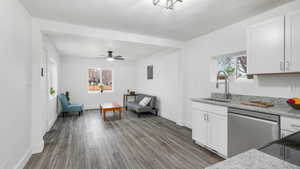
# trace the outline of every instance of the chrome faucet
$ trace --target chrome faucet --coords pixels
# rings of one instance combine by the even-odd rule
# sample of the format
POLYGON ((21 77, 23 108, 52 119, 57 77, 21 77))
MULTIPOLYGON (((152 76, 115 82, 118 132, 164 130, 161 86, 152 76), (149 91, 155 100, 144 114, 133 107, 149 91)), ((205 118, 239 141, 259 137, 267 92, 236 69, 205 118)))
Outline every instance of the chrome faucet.
POLYGON ((228 74, 224 71, 219 71, 217 75, 217 79, 216 88, 219 88, 219 79, 221 74, 223 74, 225 82, 225 99, 230 99, 229 87, 228 74))

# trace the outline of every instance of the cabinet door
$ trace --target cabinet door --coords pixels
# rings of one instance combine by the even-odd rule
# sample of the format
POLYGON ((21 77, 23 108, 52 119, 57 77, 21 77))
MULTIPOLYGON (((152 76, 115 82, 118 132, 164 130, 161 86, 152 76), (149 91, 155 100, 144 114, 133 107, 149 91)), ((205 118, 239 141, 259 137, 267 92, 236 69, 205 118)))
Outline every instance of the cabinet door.
POLYGON ((228 141, 227 136, 228 136, 227 131, 228 126, 227 125, 227 116, 223 116, 214 114, 213 113, 209 113, 208 116, 208 145, 209 147, 225 156, 227 156, 227 146, 228 148, 227 139, 228 141))
POLYGON ((284 16, 274 18, 265 22, 255 25, 248 27, 247 34, 247 50, 248 74, 262 74, 279 73, 284 72, 284 43, 285 23, 284 16))
POLYGON ((208 144, 207 143, 207 126, 206 115, 207 113, 197 109, 193 109, 192 122, 192 136, 193 140, 194 140, 204 145, 208 144))
POLYGON ((286 71, 289 72, 300 72, 300 11, 299 11, 288 14, 286 17, 286 71))

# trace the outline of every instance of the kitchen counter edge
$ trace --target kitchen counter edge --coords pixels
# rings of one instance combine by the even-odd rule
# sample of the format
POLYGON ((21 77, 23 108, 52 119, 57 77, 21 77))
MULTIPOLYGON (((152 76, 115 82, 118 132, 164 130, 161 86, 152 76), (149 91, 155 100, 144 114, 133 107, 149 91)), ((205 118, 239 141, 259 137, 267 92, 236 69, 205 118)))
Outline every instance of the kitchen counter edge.
POLYGON ((265 108, 252 106, 242 105, 241 103, 233 101, 231 102, 221 102, 217 101, 207 100, 203 98, 192 98, 191 101, 193 102, 197 102, 202 103, 215 105, 228 107, 229 108, 236 108, 246 110, 255 111, 270 114, 274 114, 276 115, 300 119, 300 110, 297 110, 293 108, 288 105, 276 105, 273 107, 265 108))

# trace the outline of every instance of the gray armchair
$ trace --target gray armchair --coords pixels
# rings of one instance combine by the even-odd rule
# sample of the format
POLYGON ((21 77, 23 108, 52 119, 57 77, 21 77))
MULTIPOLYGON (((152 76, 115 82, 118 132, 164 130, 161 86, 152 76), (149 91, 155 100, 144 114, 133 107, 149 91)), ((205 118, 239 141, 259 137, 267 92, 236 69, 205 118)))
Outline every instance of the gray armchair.
POLYGON ((143 94, 136 94, 135 99, 134 101, 130 101, 126 102, 126 110, 131 110, 137 113, 138 115, 138 117, 140 117, 142 113, 146 113, 148 112, 155 113, 156 117, 158 114, 158 112, 156 108, 156 97, 154 96, 143 94), (144 99, 144 97, 150 97, 151 99, 151 100, 148 105, 144 106, 140 105, 140 101, 144 99))

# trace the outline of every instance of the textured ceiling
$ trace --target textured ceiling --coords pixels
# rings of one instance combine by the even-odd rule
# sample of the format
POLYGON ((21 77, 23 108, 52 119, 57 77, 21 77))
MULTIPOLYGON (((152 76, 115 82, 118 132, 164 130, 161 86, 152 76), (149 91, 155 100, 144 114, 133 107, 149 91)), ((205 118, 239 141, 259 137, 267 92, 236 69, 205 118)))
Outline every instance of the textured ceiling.
POLYGON ((188 40, 242 20, 251 16, 256 15, 267 10, 278 6, 285 3, 293 0, 183 0, 183 3, 177 4, 174 10, 168 10, 153 6, 152 0, 20 0, 33 16, 48 19, 76 24, 105 28, 121 31, 149 35, 177 40, 188 40))

